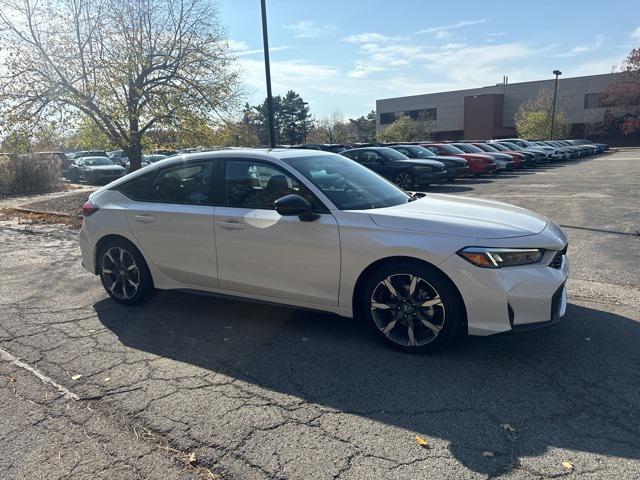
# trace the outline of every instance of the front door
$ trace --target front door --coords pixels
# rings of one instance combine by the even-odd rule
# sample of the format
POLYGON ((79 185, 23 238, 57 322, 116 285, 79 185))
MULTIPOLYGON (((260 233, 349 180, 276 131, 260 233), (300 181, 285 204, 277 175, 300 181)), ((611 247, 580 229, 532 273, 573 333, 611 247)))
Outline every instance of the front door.
MULTIPOLYGON (((164 168, 150 178, 139 177, 139 183, 146 189, 145 181, 150 184, 146 195, 138 201, 132 201, 127 210, 128 222, 146 257, 155 267, 173 280, 189 285, 214 287, 218 287, 218 278, 213 225, 215 208, 212 196, 212 171, 216 164, 215 160, 185 163, 164 168)), ((135 197, 135 192, 128 195, 135 197)))
POLYGON ((222 288, 229 290, 278 299, 287 299, 309 304, 337 306, 340 268, 340 248, 337 221, 304 186, 289 173, 274 164, 255 160, 231 160, 227 160, 224 176, 225 196, 225 206, 216 208, 215 229, 219 276, 222 288), (273 204, 275 200, 291 193, 302 195, 312 203, 320 215, 316 221, 302 221, 297 217, 283 217, 276 212, 273 204))

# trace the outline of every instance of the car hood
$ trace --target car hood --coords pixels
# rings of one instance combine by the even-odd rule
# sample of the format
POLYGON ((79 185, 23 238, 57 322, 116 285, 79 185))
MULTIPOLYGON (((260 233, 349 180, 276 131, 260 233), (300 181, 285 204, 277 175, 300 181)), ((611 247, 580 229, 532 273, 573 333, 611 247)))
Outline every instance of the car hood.
POLYGON ((438 194, 430 194, 425 197, 405 204, 369 211, 370 217, 375 224, 384 228, 415 231, 438 234, 490 239, 521 237, 539 233, 546 228, 548 221, 546 217, 516 206, 489 200, 438 194))
POLYGON ((435 156, 431 159, 441 162, 455 163, 456 165, 463 166, 467 165, 467 163, 465 159, 459 157, 451 156, 435 156))
POLYGON ((416 159, 398 160, 397 163, 409 165, 414 166, 419 166, 440 167, 440 168, 445 166, 438 160, 435 157, 433 160, 427 159, 416 159))

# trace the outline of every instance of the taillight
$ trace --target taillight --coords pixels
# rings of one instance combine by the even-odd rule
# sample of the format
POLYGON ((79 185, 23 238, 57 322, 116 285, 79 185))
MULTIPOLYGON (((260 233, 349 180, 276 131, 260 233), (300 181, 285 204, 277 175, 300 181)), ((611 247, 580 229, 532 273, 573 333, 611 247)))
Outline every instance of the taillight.
POLYGON ((92 201, 88 201, 83 204, 82 210, 84 216, 87 217, 93 214, 100 209, 99 208, 99 207, 91 202, 92 201))

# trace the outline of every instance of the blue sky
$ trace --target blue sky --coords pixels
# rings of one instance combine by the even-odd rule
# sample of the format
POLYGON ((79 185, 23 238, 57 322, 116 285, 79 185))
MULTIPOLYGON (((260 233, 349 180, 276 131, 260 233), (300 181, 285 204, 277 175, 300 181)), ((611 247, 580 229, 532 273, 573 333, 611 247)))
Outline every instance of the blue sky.
MULTIPOLYGON (((274 95, 296 90, 309 102, 313 114, 319 117, 339 112, 348 117, 362 115, 375 108, 375 99, 489 85, 501 82, 503 75, 508 75, 510 83, 551 77, 554 69, 561 69, 566 77, 609 72, 613 65, 619 64, 633 47, 640 47, 640 9, 637 0, 594 1, 540 0, 536 2, 459 0, 455 2, 408 0, 383 1, 379 0, 267 0, 274 95)), ((250 103, 258 103, 265 95, 260 14, 260 0, 218 0, 220 19, 227 31, 230 44, 237 56, 250 103)))

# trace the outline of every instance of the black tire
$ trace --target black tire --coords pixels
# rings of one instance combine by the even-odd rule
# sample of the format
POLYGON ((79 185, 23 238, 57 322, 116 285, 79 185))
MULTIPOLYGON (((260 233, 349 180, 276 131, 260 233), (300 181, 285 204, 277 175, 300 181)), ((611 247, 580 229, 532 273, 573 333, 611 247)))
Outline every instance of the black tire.
POLYGON ((145 302, 151 298, 155 292, 153 280, 146 262, 137 248, 130 242, 123 238, 114 238, 103 243, 97 253, 97 272, 106 291, 115 301, 127 306, 140 304, 145 302))
POLYGON ((373 272, 367 280, 358 303, 359 314, 366 320, 383 341, 393 348, 410 353, 425 353, 434 351, 447 345, 457 334, 464 322, 465 311, 458 293, 449 279, 435 268, 417 261, 401 261, 396 263, 385 265, 373 272), (411 277, 419 277, 414 290, 413 299, 409 297, 411 277), (390 291, 383 283, 390 279, 397 295, 392 295, 390 291), (422 305, 432 303, 426 308, 422 305), (386 308, 378 308, 384 304, 386 308), (406 303, 412 303, 408 308, 406 303))
POLYGON ((401 170, 395 174, 393 178, 393 182, 399 187, 405 190, 411 190, 414 185, 414 179, 413 174, 409 171, 405 170, 401 170))
POLYGON ((78 183, 79 181, 79 176, 77 170, 70 170, 68 174, 69 180, 73 183, 78 183))

